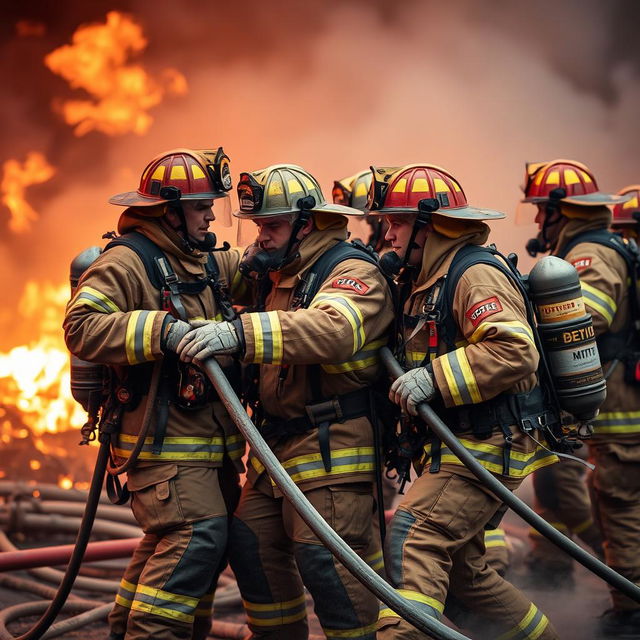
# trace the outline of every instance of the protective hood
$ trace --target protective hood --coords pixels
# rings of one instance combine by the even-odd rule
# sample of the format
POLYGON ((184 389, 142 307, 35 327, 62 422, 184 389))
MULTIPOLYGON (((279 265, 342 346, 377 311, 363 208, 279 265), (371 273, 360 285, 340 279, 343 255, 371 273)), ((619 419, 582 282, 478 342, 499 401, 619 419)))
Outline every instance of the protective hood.
MULTIPOLYGON (((558 239, 550 252, 553 255, 557 255, 561 250, 565 246, 576 236, 586 231, 608 228, 611 222, 611 212, 605 205, 598 208, 590 208, 588 218, 578 217, 567 215, 570 207, 562 204, 561 213, 569 219, 566 224, 559 233, 558 239)), ((581 207, 573 207, 573 209, 581 209, 581 207)))

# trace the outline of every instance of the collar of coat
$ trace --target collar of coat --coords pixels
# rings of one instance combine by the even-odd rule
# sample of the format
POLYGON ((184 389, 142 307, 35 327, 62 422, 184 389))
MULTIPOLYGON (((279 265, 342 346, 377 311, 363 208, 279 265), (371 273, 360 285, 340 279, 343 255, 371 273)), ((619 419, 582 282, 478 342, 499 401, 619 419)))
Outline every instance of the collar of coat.
POLYGON ((299 257, 294 260, 280 271, 271 273, 271 280, 279 287, 294 287, 309 268, 332 246, 341 240, 346 240, 348 236, 346 225, 342 219, 334 224, 322 230, 315 228, 302 240, 298 248, 299 257))
POLYGON ((462 247, 468 244, 481 245, 485 244, 488 238, 490 229, 485 223, 478 221, 469 221, 467 228, 468 232, 457 237, 448 237, 435 230, 428 232, 424 248, 421 268, 412 291, 412 295, 428 289, 434 285, 437 280, 446 274, 457 251, 462 247))
POLYGON ((201 276, 203 272, 203 265, 207 262, 208 256, 195 249, 189 253, 184 252, 182 240, 177 233, 161 223, 159 218, 151 218, 136 212, 135 208, 128 208, 122 213, 118 223, 118 233, 122 234, 133 231, 138 231, 146 236, 159 246, 162 251, 175 257, 186 272, 196 276, 201 276))
MULTIPOLYGON (((589 218, 568 218, 567 222, 560 232, 555 246, 550 253, 553 255, 559 253, 563 247, 567 245, 575 236, 584 232, 599 229, 607 229, 611 221, 611 212, 605 205, 598 207, 590 207, 589 218)), ((580 209, 585 209, 585 207, 580 207, 580 209)), ((570 210, 569 206, 565 206, 570 210)))

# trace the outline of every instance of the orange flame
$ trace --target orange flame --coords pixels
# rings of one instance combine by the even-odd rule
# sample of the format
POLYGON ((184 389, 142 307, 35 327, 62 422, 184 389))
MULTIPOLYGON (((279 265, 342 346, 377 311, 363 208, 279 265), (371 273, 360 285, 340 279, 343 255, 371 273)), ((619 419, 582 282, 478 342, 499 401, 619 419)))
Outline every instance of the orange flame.
MULTIPOLYGON (((28 282, 17 311, 20 319, 33 325, 34 334, 39 338, 29 345, 17 346, 7 353, 0 353, 0 442, 8 443, 14 438, 26 437, 25 426, 35 434, 61 431, 82 426, 86 417, 82 409, 74 400, 71 394, 69 384, 70 373, 69 356, 64 343, 61 328, 65 305, 69 297, 68 285, 57 286, 28 282), (11 414, 20 414, 21 425, 13 424, 10 418, 11 414)), ((43 446, 36 442, 37 449, 43 446)))
POLYGON ((148 44, 140 26, 131 18, 117 11, 107 13, 106 23, 81 26, 73 33, 72 44, 59 47, 45 57, 45 64, 50 70, 66 79, 72 88, 81 88, 91 95, 92 100, 67 100, 62 103, 61 108, 65 121, 75 127, 74 134, 80 136, 94 130, 110 135, 121 135, 132 131, 139 135, 145 134, 153 120, 147 111, 160 103, 165 94, 181 95, 187 92, 187 82, 183 75, 175 69, 165 69, 163 80, 158 81, 152 78, 142 66, 127 63, 130 57, 143 51, 148 44))
POLYGON ((12 231, 19 233, 29 230, 33 221, 37 220, 38 216, 35 210, 25 199, 25 191, 28 186, 48 181, 55 173, 55 169, 49 164, 43 154, 36 152, 29 152, 23 164, 13 158, 3 163, 3 176, 0 185, 1 201, 9 208, 11 215, 9 226, 12 231))

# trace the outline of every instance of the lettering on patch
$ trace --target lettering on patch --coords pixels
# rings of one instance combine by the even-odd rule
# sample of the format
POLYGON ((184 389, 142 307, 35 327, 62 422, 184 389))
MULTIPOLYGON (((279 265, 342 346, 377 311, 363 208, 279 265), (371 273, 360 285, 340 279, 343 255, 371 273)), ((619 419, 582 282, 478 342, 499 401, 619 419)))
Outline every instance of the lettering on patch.
POLYGON ((474 328, 483 320, 490 316, 495 314, 503 310, 503 308, 498 298, 494 296, 473 305, 465 314, 465 315, 471 322, 474 328))
POLYGON ((343 277, 335 279, 332 283, 331 287, 341 289, 350 290, 354 291, 359 294, 366 294, 370 287, 364 283, 360 280, 355 278, 343 277))
POLYGON ((583 257, 573 260, 571 263, 575 268, 578 272, 585 269, 591 265, 592 261, 592 257, 583 257))

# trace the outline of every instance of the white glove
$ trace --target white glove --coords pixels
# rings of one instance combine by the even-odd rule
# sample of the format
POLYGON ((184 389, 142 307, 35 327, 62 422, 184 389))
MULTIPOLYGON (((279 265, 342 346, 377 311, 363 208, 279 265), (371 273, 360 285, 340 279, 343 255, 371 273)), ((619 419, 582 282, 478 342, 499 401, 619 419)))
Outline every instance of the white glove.
POLYGON ((224 355, 236 353, 240 350, 240 342, 235 329, 231 323, 226 321, 217 322, 200 320, 191 323, 192 329, 182 339, 177 348, 177 352, 181 360, 185 362, 190 362, 195 358, 203 360, 213 355, 224 355))
POLYGON ((410 370, 395 380, 390 389, 389 397, 391 401, 399 405, 404 413, 417 417, 417 405, 422 402, 431 400, 436 394, 437 389, 435 387, 432 374, 424 367, 419 367, 410 370))
POLYGON ((164 351, 176 353, 179 343, 186 334, 192 330, 192 327, 188 323, 181 320, 177 320, 170 323, 168 329, 165 339, 164 347, 164 351))

